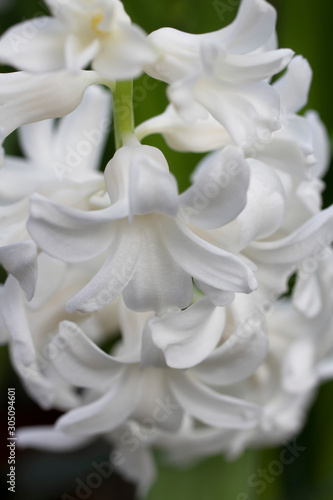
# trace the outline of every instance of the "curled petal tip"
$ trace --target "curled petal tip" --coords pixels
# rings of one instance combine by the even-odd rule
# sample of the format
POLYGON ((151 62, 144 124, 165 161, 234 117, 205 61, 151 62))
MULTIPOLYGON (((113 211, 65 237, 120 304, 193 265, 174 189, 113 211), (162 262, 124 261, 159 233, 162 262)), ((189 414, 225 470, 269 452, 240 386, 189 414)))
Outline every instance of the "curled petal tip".
POLYGON ((258 286, 257 280, 256 279, 254 275, 253 275, 249 277, 248 284, 251 291, 253 291, 257 290, 258 286))

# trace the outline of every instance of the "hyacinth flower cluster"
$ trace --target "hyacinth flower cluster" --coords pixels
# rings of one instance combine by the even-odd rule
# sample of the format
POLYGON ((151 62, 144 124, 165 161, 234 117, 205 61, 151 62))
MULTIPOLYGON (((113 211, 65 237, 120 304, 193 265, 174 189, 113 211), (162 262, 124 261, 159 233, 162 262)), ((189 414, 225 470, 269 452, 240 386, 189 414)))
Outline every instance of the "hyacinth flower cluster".
POLYGON ((242 0, 235 21, 215 32, 195 35, 164 27, 148 35, 131 21, 120 0, 45 0, 52 15, 17 24, 0 37, 0 62, 17 70, 0 74, 0 128, 1 142, 17 128, 24 157, 12 157, 2 148, 0 175, 0 263, 8 275, 0 290, 0 342, 8 345, 12 363, 30 397, 45 409, 54 408, 64 413, 52 426, 19 429, 18 445, 53 451, 80 449, 102 436, 117 453, 117 470, 136 484, 139 496, 146 496, 156 474, 152 451, 160 450, 176 464, 219 453, 235 458, 247 448, 278 444, 298 433, 320 382, 333 377, 333 207, 322 210, 323 177, 329 165, 329 147, 325 129, 316 111, 299 114, 306 104, 312 76, 308 61, 289 50, 276 47, 276 11, 266 0, 242 0), (168 108, 161 114, 135 125, 133 117, 132 80, 144 73, 167 84, 168 108), (206 153, 192 174, 190 187, 181 193, 162 151, 141 143, 148 135, 161 134, 170 148, 182 152, 206 153), (100 164, 112 121, 115 134, 116 151, 106 166, 100 164))

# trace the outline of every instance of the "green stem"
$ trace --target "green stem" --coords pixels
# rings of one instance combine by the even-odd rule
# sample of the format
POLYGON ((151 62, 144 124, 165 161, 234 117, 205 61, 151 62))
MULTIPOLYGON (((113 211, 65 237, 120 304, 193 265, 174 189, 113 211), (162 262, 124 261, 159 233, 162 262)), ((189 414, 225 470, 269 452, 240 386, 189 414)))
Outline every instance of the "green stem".
POLYGON ((133 101, 133 81, 120 81, 115 84, 113 96, 114 118, 115 141, 116 149, 122 148, 124 134, 134 134, 134 124, 133 101))

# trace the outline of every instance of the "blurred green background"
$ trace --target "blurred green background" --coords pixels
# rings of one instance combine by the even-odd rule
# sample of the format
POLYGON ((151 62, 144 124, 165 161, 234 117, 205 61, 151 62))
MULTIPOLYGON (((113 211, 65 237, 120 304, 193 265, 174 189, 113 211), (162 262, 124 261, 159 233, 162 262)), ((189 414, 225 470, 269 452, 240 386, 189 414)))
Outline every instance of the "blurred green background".
MULTIPOLYGON (((282 474, 276 476, 263 493, 257 495, 247 482, 249 476, 260 469, 266 469, 272 460, 278 459, 280 449, 276 448, 260 451, 248 451, 237 461, 228 464, 222 457, 213 457, 186 470, 177 470, 160 463, 159 478, 146 500, 333 500, 333 391, 333 381, 322 386, 304 429, 297 439, 298 444, 306 448, 293 464, 285 467, 282 474)), ((331 0, 272 0, 278 11, 278 34, 281 47, 289 47, 309 60, 314 72, 313 82, 308 107, 319 111, 332 139, 333 133, 333 103, 332 99, 333 77, 332 53, 333 49, 332 32, 333 4, 331 0)), ((87 476, 92 459, 100 462, 108 457, 108 446, 98 442, 91 447, 75 454, 57 455, 30 451, 19 454, 17 469, 17 493, 13 496, 21 500, 50 500, 61 499, 64 491, 76 498, 74 478, 87 476)), ((236 14, 235 0, 224 0, 212 1, 170 0, 164 3, 151 0, 125 0, 124 5, 132 20, 149 32, 164 26, 171 26, 185 31, 197 33, 216 30, 230 22, 236 14)), ((26 397, 18 379, 11 369, 6 348, 2 348, 0 352, 1 416, 1 429, 5 437, 7 387, 17 387, 17 419, 19 425, 52 423, 57 416, 57 412, 43 412, 26 397)), ((136 124, 153 115, 163 111, 166 105, 165 84, 157 83, 151 91, 151 82, 146 77, 136 82, 135 99, 136 124)), ((0 32, 19 21, 43 14, 47 11, 41 0, 0 0, 0 32)), ((181 191, 188 185, 188 177, 201 155, 175 153, 169 150, 161 137, 151 137, 149 143, 160 147, 166 155, 171 169, 178 179, 181 191)), ((133 500, 133 487, 113 474, 101 487, 90 495, 91 500, 133 500)), ((5 476, 7 472, 7 450, 3 449, 0 467, 2 480, 0 493, 2 499, 14 497, 7 492, 5 476)), ((333 202, 333 169, 326 177, 327 187, 324 197, 325 207, 333 202)), ((14 133, 6 142, 7 153, 17 154, 17 141, 14 133)), ((105 161, 111 157, 112 140, 105 156, 105 161)))

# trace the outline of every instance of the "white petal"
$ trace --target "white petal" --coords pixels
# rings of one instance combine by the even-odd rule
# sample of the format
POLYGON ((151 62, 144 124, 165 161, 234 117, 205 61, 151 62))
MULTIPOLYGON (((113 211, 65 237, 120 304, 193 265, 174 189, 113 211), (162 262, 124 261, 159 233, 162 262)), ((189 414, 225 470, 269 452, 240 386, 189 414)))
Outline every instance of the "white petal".
POLYGON ((311 257, 316 258, 320 251, 332 242, 333 238, 333 205, 314 216, 286 238, 274 241, 262 242, 254 242, 248 247, 247 252, 248 256, 256 261, 273 264, 282 264, 287 267, 298 264, 307 257, 311 257))
POLYGON ((2 314, 5 325, 10 335, 10 351, 12 363, 21 378, 26 390, 33 399, 44 409, 49 409, 54 405, 55 397, 51 382, 45 377, 40 368, 37 361, 37 353, 32 338, 24 307, 24 300, 20 289, 15 279, 9 277, 5 283, 2 305, 2 314))
POLYGON ((322 207, 323 202, 322 197, 322 193, 325 189, 325 184, 319 179, 314 178, 314 179, 308 182, 303 182, 298 186, 296 190, 293 209, 295 218, 297 221, 297 215, 300 221, 307 220, 309 216, 319 213, 322 207))
POLYGON ((12 157, 6 156, 4 165, 1 166, 0 175, 0 196, 2 205, 12 204, 19 201, 33 193, 46 177, 46 172, 44 172, 37 166, 22 158, 12 157), (21 179, 19 184, 16 179, 21 179))
POLYGON ((128 369, 122 378, 113 385, 112 389, 107 392, 103 396, 92 403, 82 406, 67 413, 59 419, 56 424, 56 429, 75 435, 94 435, 109 432, 125 422, 133 412, 138 403, 141 396, 142 387, 140 375, 139 377, 136 369, 128 369))
POLYGON ((195 283, 200 290, 204 293, 215 306, 224 307, 231 304, 233 302, 235 295, 233 292, 224 292, 205 283, 195 278, 195 283))
POLYGON ((102 351, 94 342, 90 340, 76 324, 68 321, 62 321, 59 326, 59 332, 52 342, 57 349, 58 355, 51 360, 61 376, 71 384, 78 387, 94 388, 102 391, 109 387, 122 373, 126 365, 102 351))
POLYGON ((170 385, 172 392, 179 403, 190 415, 207 424, 218 428, 239 429, 248 429, 256 426, 260 417, 260 409, 257 405, 226 395, 216 392, 197 381, 186 373, 179 373, 173 376, 170 385))
POLYGON ((119 446, 118 444, 117 449, 124 458, 123 463, 116 467, 120 472, 122 476, 132 483, 134 482, 137 487, 136 493, 139 498, 145 498, 156 478, 157 474, 155 463, 153 458, 152 451, 148 448, 141 446, 134 452, 126 446, 119 446))
POLYGON ((31 300, 34 294, 37 280, 37 247, 33 241, 26 241, 0 247, 0 262, 7 272, 16 278, 26 295, 27 300, 31 300))
POLYGON ((90 439, 85 437, 69 435, 57 430, 52 426, 37 426, 33 427, 21 427, 16 432, 18 447, 22 449, 31 448, 44 451, 61 452, 70 452, 85 447, 90 441, 90 439))
POLYGON ((188 75, 199 72, 201 68, 199 57, 200 42, 203 36, 190 34, 171 28, 162 28, 151 33, 148 38, 159 51, 160 56, 156 63, 145 67, 145 71, 154 78, 170 83, 187 77, 188 75))
POLYGON ((200 47, 214 45, 220 50, 243 54, 253 51, 271 39, 275 27, 276 15, 275 9, 270 5, 262 0, 246 0, 242 3, 235 21, 225 28, 208 34, 196 35, 186 33, 170 28, 163 28, 151 33, 149 37, 162 55, 155 65, 151 66, 145 69, 151 76, 170 83, 183 78, 187 75, 197 73, 200 69, 199 53, 201 49, 205 59, 206 55, 205 50, 200 47))
POLYGON ((219 149, 231 143, 231 138, 224 128, 210 115, 205 119, 198 119, 192 122, 188 122, 182 119, 173 106, 169 105, 166 109, 165 112, 146 121, 141 124, 136 128, 135 132, 139 140, 149 135, 158 133, 162 134, 169 147, 177 151, 204 152, 219 149))
POLYGON ((312 77, 312 71, 308 61, 301 56, 296 56, 290 63, 286 72, 273 86, 280 96, 282 108, 285 113, 297 113, 305 106, 308 100, 308 95, 310 88, 312 77))
POLYGON ((102 152, 103 151, 106 139, 111 126, 110 115, 112 103, 111 94, 99 86, 91 86, 86 91, 80 106, 73 112, 60 120, 58 127, 55 132, 52 144, 52 161, 60 163, 69 174, 65 177, 76 178, 82 171, 82 169, 91 170, 98 170, 102 152))
POLYGON ((14 344, 15 358, 19 360, 24 366, 28 366, 32 364, 35 358, 35 348, 31 337, 30 330, 23 305, 24 301, 21 291, 16 280, 9 276, 4 287, 2 304, 1 305, 4 322, 10 334, 11 340, 14 344))
POLYGON ((133 230, 125 228, 121 229, 115 236, 115 240, 111 248, 111 252, 104 264, 94 277, 76 296, 69 300, 66 306, 66 311, 72 313, 77 310, 83 312, 94 312, 104 307, 114 300, 126 287, 132 278, 136 268, 140 252, 140 239, 139 234, 134 228, 133 230))
POLYGON ((321 288, 317 277, 315 273, 311 273, 306 277, 302 277, 298 276, 296 282, 295 286, 293 291, 292 300, 294 307, 304 314, 307 318, 312 318, 319 314, 323 304, 323 300, 321 288))
POLYGON ((317 160, 317 164, 312 168, 312 174, 320 177, 324 176, 329 166, 330 160, 330 142, 327 131, 317 112, 311 110, 305 113, 305 117, 310 124, 312 132, 312 140, 314 148, 314 153, 317 160))
POLYGON ((43 72, 56 71, 65 67, 64 54, 64 47, 66 32, 61 25, 58 20, 46 16, 36 18, 19 24, 9 29, 0 39, 0 59, 3 63, 8 64, 22 70, 34 72, 43 72))
MULTIPOLYGON (((153 208, 154 203, 160 204, 161 212, 169 206, 164 193, 161 201, 151 192, 147 193, 145 182, 149 183, 149 187, 154 190, 148 176, 153 169, 154 175, 154 179, 153 186, 158 181, 158 189, 161 195, 161 178, 168 181, 168 194, 171 194, 174 202, 175 194, 175 181, 169 172, 169 168, 166 160, 162 152, 156 148, 140 144, 134 135, 129 137, 130 144, 124 146, 117 150, 115 154, 108 164, 104 172, 106 185, 112 204, 122 199, 128 200, 130 196, 135 196, 135 188, 133 174, 141 167, 145 169, 144 175, 140 180, 140 191, 143 191, 140 197, 148 196, 148 200, 147 204, 153 208), (147 162, 147 169, 145 165, 147 162)), ((131 204, 140 208, 140 203, 144 203, 144 200, 138 199, 131 200, 131 204)), ((137 180, 140 179, 138 174, 137 180)))
POLYGON ((133 362, 140 363, 141 355, 141 344, 142 334, 146 321, 150 314, 144 313, 139 313, 127 308, 123 300, 121 300, 118 309, 120 329, 122 334, 122 339, 113 350, 118 359, 122 360, 124 362, 133 362))
POLYGON ((236 85, 223 82, 206 81, 202 80, 197 83, 195 90, 195 97, 198 102, 208 110, 215 119, 225 127, 238 146, 245 147, 249 147, 257 141, 261 142, 261 137, 266 137, 268 133, 279 129, 280 125, 278 120, 279 114, 279 100, 278 95, 273 88, 264 82, 254 82, 236 85))
POLYGON ((285 120, 285 126, 275 134, 280 139, 285 139, 293 140, 298 147, 300 148, 304 155, 306 160, 306 163, 310 166, 314 164, 316 160, 313 156, 314 152, 313 138, 311 126, 307 120, 302 116, 293 114, 288 116, 285 120))
POLYGON ((153 368, 145 370, 139 369, 142 377, 142 387, 145 389, 141 396, 139 404, 131 418, 135 420, 139 425, 139 430, 141 422, 145 422, 145 418, 153 416, 156 422, 156 432, 151 434, 150 439, 153 443, 155 441, 154 436, 158 437, 159 433, 165 431, 171 434, 177 432, 180 428, 184 414, 183 410, 177 402, 170 390, 168 383, 168 371, 153 368))
POLYGON ((138 311, 154 311, 160 314, 171 307, 183 308, 187 307, 191 303, 193 296, 193 289, 191 277, 183 270, 171 256, 166 248, 160 233, 160 229, 157 224, 149 226, 147 225, 140 226, 140 234, 141 244, 140 255, 133 275, 130 282, 124 290, 123 295, 126 305, 131 309, 138 311))
POLYGON ((36 194, 31 197, 31 214, 28 224, 28 229, 33 238, 45 252, 54 257, 67 262, 77 262, 89 259, 100 254, 109 246, 116 231, 116 226, 112 224, 112 220, 125 216, 126 212, 123 208, 118 205, 102 210, 92 211, 88 212, 60 205, 47 199, 42 196, 36 194))
POLYGON ((184 432, 175 436, 165 436, 165 441, 162 441, 163 446, 167 448, 167 458, 174 464, 181 464, 197 458, 212 456, 220 454, 228 448, 230 440, 234 440, 234 436, 237 431, 225 430, 208 427, 201 427, 191 432, 191 430, 187 433, 184 432))
POLYGON ((142 72, 145 65, 153 63, 156 59, 157 55, 153 47, 148 39, 142 29, 137 26, 123 23, 118 28, 113 30, 112 34, 104 41, 99 52, 95 58, 92 65, 94 69, 104 77, 110 80, 125 80, 138 77, 142 72))
POLYGON ((29 310, 38 310, 57 292, 65 280, 67 268, 66 264, 53 258, 42 252, 38 256, 37 260, 38 266, 38 278, 35 293, 33 298, 29 304, 29 310))
POLYGON ((281 71, 285 68, 291 59, 294 53, 288 49, 281 49, 275 51, 258 54, 241 55, 237 54, 229 54, 226 56, 222 55, 216 62, 215 75, 216 76, 224 81, 235 84, 259 81, 264 80, 281 71))
MULTIPOLYGON (((151 317, 148 321, 145 329, 144 340, 153 342, 156 347, 161 350, 169 367, 180 369, 186 369, 198 364, 206 358, 216 346, 223 332, 225 319, 225 310, 221 308, 217 308, 210 303, 207 299, 203 299, 184 311, 175 312, 169 313, 160 318, 155 316, 151 317)), ((145 360, 145 344, 143 344, 142 361, 143 365, 153 364, 153 360, 149 359, 149 355, 145 360)))
POLYGON ((175 217, 178 210, 178 188, 176 179, 170 172, 165 170, 164 164, 157 162, 148 154, 143 154, 146 152, 150 153, 151 150, 138 149, 138 153, 133 156, 130 167, 129 174, 129 191, 130 213, 132 218, 135 215, 142 215, 154 212, 162 213, 171 217, 175 217))
POLYGON ((76 15, 84 13, 86 9, 85 10, 83 6, 83 2, 76 0, 45 0, 45 3, 48 7, 51 13, 56 17, 63 21, 73 21, 73 15, 76 15))
POLYGON ((256 281, 251 270, 235 256, 216 247, 206 242, 194 234, 186 227, 182 223, 175 224, 172 222, 166 227, 164 236, 165 244, 175 261, 193 278, 222 291, 236 291, 249 293, 256 288, 256 281))
POLYGON ((23 151, 24 155, 35 163, 40 164, 49 162, 50 158, 51 142, 54 124, 54 120, 51 119, 25 125, 19 128, 18 133, 19 133, 20 145, 23 151))
POLYGON ((247 152, 254 157, 263 163, 287 173, 304 179, 309 175, 309 166, 306 153, 302 149, 303 142, 307 141, 307 147, 311 141, 310 130, 306 127, 301 131, 299 127, 300 123, 296 124, 294 120, 289 120, 288 125, 285 130, 274 133, 269 142, 266 141, 260 149, 254 147, 247 152), (297 132, 296 136, 294 125, 298 128, 298 132, 300 132, 302 137, 297 132))
POLYGON ((10 339, 9 333, 5 325, 2 313, 2 307, 3 295, 4 285, 0 285, 0 345, 7 345, 10 339))
POLYGON ((300 393, 309 391, 315 388, 317 384, 317 377, 314 369, 315 357, 315 351, 313 343, 307 339, 303 339, 294 343, 291 348, 287 351, 282 368, 283 382, 283 386, 285 390, 296 395, 300 393))
POLYGON ((88 66, 89 64, 98 53, 100 49, 100 42, 98 39, 94 39, 92 42, 87 45, 82 43, 80 39, 74 35, 69 35, 66 39, 64 48, 65 56, 65 64, 67 69, 72 72, 75 72, 88 66))
POLYGON ((263 0, 242 0, 235 20, 228 26, 217 32, 209 34, 213 39, 219 39, 219 42, 226 46, 229 51, 233 52, 246 53, 255 50, 267 42, 271 37, 275 29, 276 17, 276 11, 269 3, 263 0))
POLYGON ((283 186, 278 176, 273 169, 258 161, 251 159, 248 160, 251 170, 251 176, 246 207, 240 214, 237 219, 240 232, 240 249, 244 248, 255 239, 262 239, 268 237, 276 232, 282 224, 285 215, 286 203, 286 197, 283 186))
POLYGON ((242 153, 239 149, 233 146, 226 146, 219 155, 214 155, 210 163, 204 170, 197 173, 193 185, 180 196, 180 214, 187 222, 199 227, 207 229, 212 229, 220 227, 232 221, 245 207, 247 198, 247 191, 249 184, 250 171, 242 153))
MULTIPOLYGON (((167 89, 167 96, 182 120, 192 123, 198 120, 205 120, 210 116, 205 106, 205 102, 201 103, 199 99, 195 100, 195 91, 202 83, 198 78, 197 73, 181 80, 177 81, 169 87, 167 89)), ((213 116, 215 119, 215 115, 211 113, 213 116)))
POLYGON ((198 366, 194 368, 193 372, 205 383, 215 386, 223 386, 233 384, 250 377, 264 360, 267 354, 268 348, 268 343, 266 334, 261 324, 255 327, 248 328, 244 328, 244 324, 240 323, 230 337, 226 340, 218 347, 198 366))
MULTIPOLYGON (((9 244, 27 239, 27 234, 25 226, 29 211, 29 204, 28 199, 24 198, 14 203, 0 205, 0 219, 1 237, 0 244, 2 245, 9 244)), ((1 169, 0 171, 0 177, 1 175, 1 169)), ((14 192, 10 194, 14 194, 14 192)))
POLYGON ((82 71, 76 74, 67 73, 63 71, 53 73, 37 75, 21 72, 2 74, 0 76, 0 98, 3 103, 1 109, 0 132, 0 139, 2 140, 20 126, 42 120, 61 117, 71 112, 80 104, 85 90, 88 86, 98 82, 99 78, 96 73, 89 71, 82 71))

